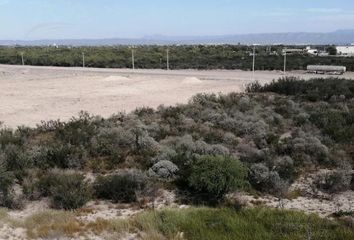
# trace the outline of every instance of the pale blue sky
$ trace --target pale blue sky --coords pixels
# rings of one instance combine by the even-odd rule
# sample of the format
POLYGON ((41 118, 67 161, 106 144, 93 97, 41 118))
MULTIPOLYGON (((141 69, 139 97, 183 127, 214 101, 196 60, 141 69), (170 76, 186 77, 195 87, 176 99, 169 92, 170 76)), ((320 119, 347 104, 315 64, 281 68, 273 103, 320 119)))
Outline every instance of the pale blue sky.
POLYGON ((79 38, 136 38, 151 35, 188 36, 203 35, 216 35, 249 33, 310 31, 325 32, 340 29, 354 29, 354 0, 348 0, 200 0, 68 0, 0 0, 0 39, 17 39, 21 40, 79 38))

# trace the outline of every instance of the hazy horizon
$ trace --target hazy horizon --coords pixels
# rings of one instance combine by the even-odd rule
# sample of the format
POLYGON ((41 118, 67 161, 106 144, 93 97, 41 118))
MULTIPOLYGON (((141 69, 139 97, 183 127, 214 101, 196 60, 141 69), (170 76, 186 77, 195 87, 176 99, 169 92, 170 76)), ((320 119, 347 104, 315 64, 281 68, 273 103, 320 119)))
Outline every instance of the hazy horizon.
POLYGON ((315 32, 311 31, 277 32, 266 32, 252 33, 254 32, 245 33, 237 34, 239 33, 231 34, 206 35, 174 35, 154 34, 135 37, 119 37, 87 38, 84 37, 80 38, 51 38, 25 39, 0 39, 2 41, 22 41, 26 42, 37 41, 64 40, 98 40, 121 39, 133 40, 148 39, 165 39, 176 38, 176 40, 181 39, 185 39, 192 38, 190 39, 213 37, 218 38, 216 37, 235 36, 253 35, 280 34, 295 34, 299 33, 312 34, 322 34, 333 33, 341 31, 350 31, 354 33, 354 29, 338 29, 338 30, 319 32, 321 31, 315 32))
POLYGON ((124 1, 102 0, 64 0, 60 1, 38 0, 0 0, 0 40, 31 40, 54 39, 104 39, 119 38, 124 39, 131 38, 135 39, 154 36, 182 37, 235 35, 267 33, 280 33, 309 32, 323 33, 335 31, 339 29, 354 29, 354 3, 343 0, 336 1, 324 0, 319 3, 302 0, 298 1, 280 1, 272 0, 268 1, 252 0, 246 2, 238 0, 200 0, 190 1, 184 0, 169 2, 158 0, 153 0, 148 2, 141 0, 124 1))

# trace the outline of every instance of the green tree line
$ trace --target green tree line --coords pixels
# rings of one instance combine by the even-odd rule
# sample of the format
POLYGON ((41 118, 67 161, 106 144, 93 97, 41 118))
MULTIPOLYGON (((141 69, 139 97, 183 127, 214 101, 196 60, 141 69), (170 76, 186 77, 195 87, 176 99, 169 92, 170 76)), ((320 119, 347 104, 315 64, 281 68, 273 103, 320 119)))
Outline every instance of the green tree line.
MULTIPOLYGON (((184 45, 176 46, 138 46, 134 47, 135 59, 135 67, 145 69, 167 69, 167 57, 166 50, 169 49, 169 60, 171 69, 231 69, 252 70, 252 47, 240 45, 212 45, 208 46, 204 45, 184 45)), ((58 47, 0 47, 0 64, 22 64, 21 53, 24 57, 25 65, 46 66, 53 66, 76 67, 82 66, 82 54, 85 53, 85 64, 87 67, 108 68, 128 68, 132 67, 132 47, 124 46, 96 47, 70 47, 64 46, 58 47)), ((302 54, 287 55, 287 70, 304 70, 309 64, 332 65, 342 65, 347 67, 348 71, 354 71, 354 57, 349 57, 327 56, 326 57, 314 56, 302 54)), ((256 50, 256 70, 283 70, 284 58, 282 54, 283 46, 258 46, 256 50)), ((293 46, 287 46, 288 49, 293 46)))

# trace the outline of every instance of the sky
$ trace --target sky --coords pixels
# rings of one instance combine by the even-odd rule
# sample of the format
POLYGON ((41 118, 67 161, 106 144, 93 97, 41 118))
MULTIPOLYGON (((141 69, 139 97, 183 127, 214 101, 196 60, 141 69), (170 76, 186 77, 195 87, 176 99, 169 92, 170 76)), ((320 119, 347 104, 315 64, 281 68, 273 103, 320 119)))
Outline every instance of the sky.
POLYGON ((354 29, 354 0, 348 0, 214 0, 0 0, 0 39, 5 40, 67 39, 75 39, 92 38, 96 39, 107 38, 136 38, 159 35, 174 36, 206 36, 253 33, 296 32, 328 32, 340 29, 354 29))

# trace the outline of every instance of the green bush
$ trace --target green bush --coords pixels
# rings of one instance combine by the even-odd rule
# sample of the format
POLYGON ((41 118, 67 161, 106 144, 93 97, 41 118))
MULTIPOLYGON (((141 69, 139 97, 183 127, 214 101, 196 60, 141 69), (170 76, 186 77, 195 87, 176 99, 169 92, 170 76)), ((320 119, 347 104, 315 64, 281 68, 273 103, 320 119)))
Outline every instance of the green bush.
POLYGON ((7 170, 6 165, 2 156, 0 154, 0 206, 7 207, 11 207, 13 200, 11 192, 11 188, 14 182, 15 178, 12 172, 8 171, 7 170))
MULTIPOLYGON (((259 164, 254 164, 250 167, 249 176, 250 182, 254 188, 262 192, 271 193, 278 196, 282 196, 286 191, 288 187, 288 185, 284 180, 280 178, 278 172, 269 170, 269 168, 262 163, 257 163, 259 164)), ((291 178, 291 175, 287 177, 291 178)))
POLYGON ((314 182, 315 186, 321 190, 331 193, 336 193, 349 190, 351 186, 351 182, 352 178, 351 173, 348 171, 342 170, 340 171, 336 171, 329 173, 324 174, 317 176, 317 177, 314 182))
POLYGON ((4 156, 5 154, 7 168, 12 171, 18 171, 23 170, 26 168, 31 167, 32 164, 26 153, 22 148, 17 145, 11 144, 9 144, 5 147, 4 152, 4 156))
POLYGON ((195 191, 204 195, 211 200, 218 200, 223 198, 225 194, 232 190, 235 190, 240 187, 244 186, 247 173, 246 169, 241 162, 237 160, 230 157, 222 156, 202 156, 192 162, 191 167, 190 175, 188 178, 188 185, 195 191))
POLYGON ((58 209, 63 209, 67 210, 76 209, 81 207, 88 202, 91 198, 91 190, 90 186, 82 174, 75 173, 53 172, 40 179, 39 187, 44 197, 46 195, 50 197, 51 201, 52 207, 58 209))
POLYGON ((25 172, 24 176, 25 175, 23 179, 22 184, 23 193, 27 199, 32 200, 39 200, 42 195, 39 188, 39 179, 41 178, 42 172, 36 169, 30 169, 26 171, 25 172))
POLYGON ((143 175, 139 173, 133 172, 123 172, 125 173, 111 175, 107 176, 101 176, 97 178, 94 184, 94 189, 95 193, 98 198, 110 200, 116 203, 121 202, 128 203, 137 201, 137 192, 141 190, 145 187, 146 182, 143 175))
POLYGON ((108 128, 100 128, 98 134, 92 139, 91 143, 93 149, 90 151, 94 151, 95 155, 109 158, 113 164, 116 163, 121 163, 125 161, 125 159, 129 153, 134 151, 134 147, 135 141, 134 135, 130 132, 121 127, 112 127, 108 128))

